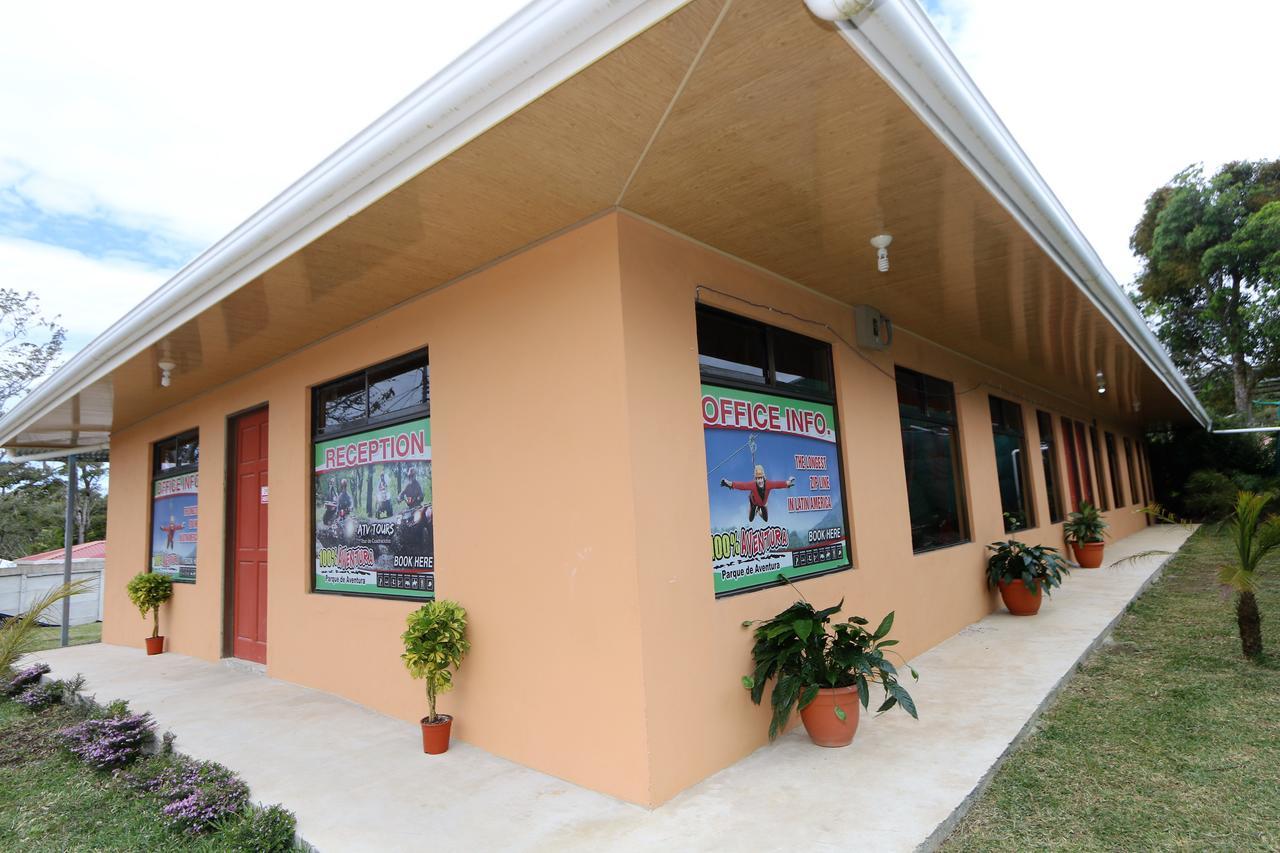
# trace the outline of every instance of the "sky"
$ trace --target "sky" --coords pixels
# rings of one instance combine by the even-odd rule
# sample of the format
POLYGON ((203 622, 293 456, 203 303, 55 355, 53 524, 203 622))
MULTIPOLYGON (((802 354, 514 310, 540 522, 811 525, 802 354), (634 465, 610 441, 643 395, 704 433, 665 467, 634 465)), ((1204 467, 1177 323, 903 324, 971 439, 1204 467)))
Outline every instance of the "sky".
MULTIPOLYGON (((216 8, 152 2, 12 4, 0 40, 0 286, 34 290, 68 330, 68 353, 82 347, 192 259, 523 5, 522 0, 489 0, 485 4, 361 2, 356 16, 348 4, 230 1, 216 8)), ((928 11, 956 54, 1119 281, 1130 282, 1138 268, 1127 241, 1148 194, 1186 166, 1202 161, 1209 170, 1231 159, 1280 158, 1280 110, 1273 108, 1275 35, 1280 29, 1280 4, 1226 0, 1210 5, 1182 0, 1119 0, 1102 6, 1013 0, 927 0, 928 11)))

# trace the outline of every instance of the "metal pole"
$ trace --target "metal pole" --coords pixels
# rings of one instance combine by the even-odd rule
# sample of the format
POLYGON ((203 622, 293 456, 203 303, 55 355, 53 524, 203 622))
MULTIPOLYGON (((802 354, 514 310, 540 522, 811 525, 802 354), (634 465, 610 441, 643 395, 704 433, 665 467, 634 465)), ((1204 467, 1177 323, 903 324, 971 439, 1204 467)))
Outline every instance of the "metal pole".
MULTIPOLYGON (((71 584, 75 521, 75 509, 77 488, 77 456, 72 454, 67 457, 67 490, 64 535, 64 567, 63 578, 64 584, 71 584)), ((70 596, 62 598, 61 641, 61 647, 69 646, 70 596)))

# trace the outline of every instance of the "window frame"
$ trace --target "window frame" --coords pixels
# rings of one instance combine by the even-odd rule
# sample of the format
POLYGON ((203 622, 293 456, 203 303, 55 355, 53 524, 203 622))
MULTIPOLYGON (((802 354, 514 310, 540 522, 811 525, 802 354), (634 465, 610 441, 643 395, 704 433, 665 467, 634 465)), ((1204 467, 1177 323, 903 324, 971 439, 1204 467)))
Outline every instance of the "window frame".
MULTIPOLYGON (((313 460, 316 444, 379 428, 391 427, 411 421, 431 417, 429 348, 425 347, 379 362, 310 387, 312 421, 310 425, 311 440, 307 447, 309 459, 313 460), (411 409, 396 412, 390 417, 368 418, 369 375, 408 365, 420 358, 425 369, 423 387, 424 403, 411 409), (362 376, 365 381, 365 418, 329 432, 318 431, 317 426, 321 421, 320 393, 327 388, 362 376)), ((326 590, 316 588, 316 480, 314 471, 309 467, 308 506, 308 523, 309 553, 307 590, 309 594, 339 596, 370 600, 411 601, 421 604, 434 599, 417 596, 355 592, 343 590, 326 590)))
POLYGON ((1119 509, 1125 506, 1123 486, 1117 453, 1116 438, 1114 433, 1103 430, 1104 451, 1106 451, 1108 472, 1112 482, 1112 493, 1115 508, 1119 509))
MULTIPOLYGON (((1005 533, 1034 530, 1039 526, 1036 508, 1036 495, 1028 461, 1026 426, 1026 416, 1021 404, 1000 396, 988 394, 989 408, 994 408, 998 403, 1001 408, 1010 407, 1016 411, 1019 423, 1018 428, 996 425, 993 411, 992 423, 993 445, 997 442, 1000 435, 1017 439, 1019 444, 1018 474, 1022 484, 1023 511, 1026 517, 1026 524, 1014 530, 1008 528, 1008 521, 1004 516, 1003 497, 999 474, 999 460, 997 459, 996 472, 997 488, 1000 499, 1002 514, 1002 525, 1005 529, 1005 533)), ((1006 410, 1001 416, 1012 412, 1006 410)))
MULTIPOLYGON (((917 549, 914 540, 914 535, 910 536, 913 555, 923 554, 973 543, 973 533, 970 508, 967 501, 968 489, 960 427, 960 412, 954 382, 901 364, 895 364, 895 392, 902 385, 899 373, 903 371, 946 384, 950 390, 951 408, 955 419, 948 419, 929 414, 928 402, 926 393, 925 409, 921 414, 908 417, 929 424, 949 427, 952 431, 952 465, 954 470, 953 485, 956 495, 956 504, 959 526, 964 534, 954 542, 929 546, 917 549)), ((906 448, 903 444, 904 468, 904 484, 907 490, 908 502, 908 524, 911 528, 910 481, 906 479, 906 448)), ((899 440, 902 441, 902 426, 904 417, 900 398, 895 397, 899 427, 899 440)))
MULTIPOLYGON (((146 535, 147 541, 146 572, 151 573, 154 556, 155 487, 157 481, 185 475, 199 473, 199 428, 195 427, 151 443, 151 472, 149 494, 146 516, 146 535), (177 456, 176 449, 187 441, 195 444, 195 462, 187 465, 176 465, 171 468, 160 470, 160 456, 163 449, 171 445, 175 450, 175 460, 177 456)), ((172 584, 189 584, 194 586, 198 580, 198 564, 197 573, 193 578, 170 577, 172 584)), ((197 494, 197 511, 199 506, 199 495, 197 494)))
POLYGON ((373 428, 393 426, 403 422, 430 416, 430 365, 428 348, 422 348, 412 352, 383 361, 333 379, 311 386, 311 443, 330 440, 366 431, 373 428), (369 374, 387 372, 398 367, 410 368, 420 358, 424 369, 423 391, 425 400, 415 407, 376 417, 369 416, 369 374), (320 430, 318 426, 324 422, 319 395, 326 389, 361 377, 364 379, 365 417, 348 423, 329 431, 320 430))
MULTIPOLYGON (((764 336, 766 361, 764 381, 759 382, 707 374, 699 361, 700 382, 738 390, 753 391, 766 390, 770 393, 805 401, 829 404, 836 407, 836 387, 833 350, 830 343, 819 339, 702 303, 697 303, 695 315, 699 313, 722 317, 737 323, 759 327, 764 336), (827 363, 829 394, 777 383, 775 363, 775 331, 814 342, 826 348, 828 359, 827 363)), ((703 357, 699 347, 698 358, 703 357)))
POLYGON ((1048 518, 1050 524, 1061 523, 1065 517, 1061 477, 1061 468, 1058 457, 1058 443, 1054 428, 1054 415, 1043 410, 1036 409, 1036 420, 1042 464, 1044 471, 1046 496, 1049 513, 1048 518), (1045 426, 1049 427, 1046 439, 1045 426))
POLYGON ((1129 487, 1130 505, 1142 504, 1133 455, 1133 441, 1128 435, 1121 436, 1125 453, 1126 469, 1128 475, 1129 487))
POLYGON ((1099 501, 1096 505, 1102 512, 1111 511, 1111 498, 1108 492, 1106 480, 1106 468, 1103 461, 1103 450, 1099 438, 1099 432, 1096 422, 1088 426, 1089 439, 1091 446, 1093 464, 1097 480, 1099 501))

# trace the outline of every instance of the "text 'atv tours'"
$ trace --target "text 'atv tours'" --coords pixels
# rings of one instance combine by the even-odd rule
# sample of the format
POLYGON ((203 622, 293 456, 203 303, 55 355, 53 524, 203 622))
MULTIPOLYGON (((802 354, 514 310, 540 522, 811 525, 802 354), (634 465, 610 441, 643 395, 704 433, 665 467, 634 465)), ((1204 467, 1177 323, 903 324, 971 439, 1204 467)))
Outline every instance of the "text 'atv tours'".
POLYGON ((850 567, 840 466, 833 406, 710 385, 701 386, 711 525, 711 552, 716 596, 778 583, 780 574, 790 580, 850 567))

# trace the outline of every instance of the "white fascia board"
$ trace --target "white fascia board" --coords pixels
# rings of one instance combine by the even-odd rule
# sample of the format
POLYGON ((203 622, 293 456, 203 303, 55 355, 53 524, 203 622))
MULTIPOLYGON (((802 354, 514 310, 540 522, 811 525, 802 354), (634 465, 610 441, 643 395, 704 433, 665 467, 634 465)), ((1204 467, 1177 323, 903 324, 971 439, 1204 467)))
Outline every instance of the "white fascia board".
POLYGON ((869 9, 836 24, 842 35, 994 196, 1098 308, 1197 421, 1210 429, 1211 419, 1138 310, 1121 288, 946 44, 915 0, 880 0, 869 9))
POLYGON ((188 264, 24 398, 0 422, 0 446, 58 406, 319 237, 583 69, 687 4, 690 0, 535 0, 451 63, 225 237, 188 264))

